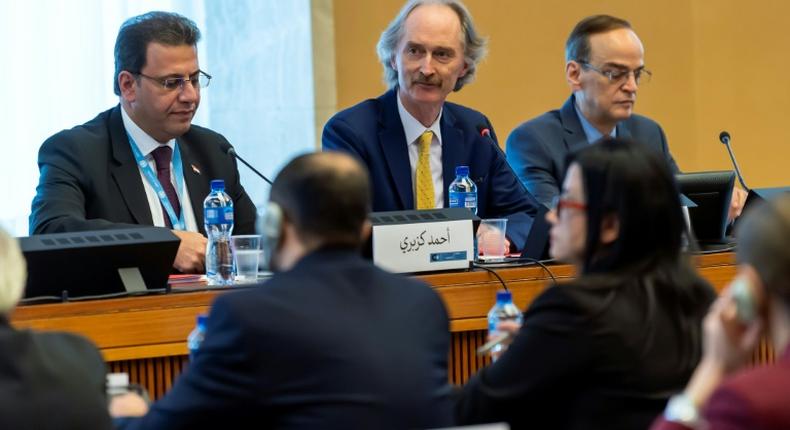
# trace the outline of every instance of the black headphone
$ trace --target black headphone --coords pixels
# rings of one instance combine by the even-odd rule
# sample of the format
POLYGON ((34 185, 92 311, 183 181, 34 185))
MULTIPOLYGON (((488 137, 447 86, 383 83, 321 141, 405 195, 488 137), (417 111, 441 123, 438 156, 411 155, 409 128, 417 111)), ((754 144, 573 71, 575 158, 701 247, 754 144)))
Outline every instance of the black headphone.
POLYGON ((273 255, 279 246, 282 234, 281 230, 282 226, 283 211, 279 204, 269 201, 264 216, 261 220, 259 227, 262 237, 262 247, 264 255, 264 265, 263 270, 273 271, 273 255))

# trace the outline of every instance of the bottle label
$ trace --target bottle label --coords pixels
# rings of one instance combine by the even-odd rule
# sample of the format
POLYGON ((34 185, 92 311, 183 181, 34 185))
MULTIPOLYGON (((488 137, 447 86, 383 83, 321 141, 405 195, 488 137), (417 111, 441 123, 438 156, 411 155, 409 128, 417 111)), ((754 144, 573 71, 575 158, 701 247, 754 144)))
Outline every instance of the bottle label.
POLYGON ((477 194, 470 192, 449 192, 449 207, 462 207, 474 210, 477 208, 477 194))
POLYGON ((205 208, 204 212, 205 224, 213 225, 226 224, 232 224, 234 220, 234 212, 232 206, 224 206, 226 207, 205 208))

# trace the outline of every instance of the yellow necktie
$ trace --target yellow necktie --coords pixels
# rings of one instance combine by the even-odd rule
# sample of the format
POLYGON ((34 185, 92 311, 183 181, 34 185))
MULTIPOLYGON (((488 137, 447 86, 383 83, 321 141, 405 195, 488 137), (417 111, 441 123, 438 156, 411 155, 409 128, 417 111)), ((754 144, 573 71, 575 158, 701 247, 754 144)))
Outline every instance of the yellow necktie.
POLYGON ((430 165, 430 146, 432 141, 433 131, 426 131, 420 136, 419 143, 419 157, 417 162, 415 179, 416 205, 416 209, 435 209, 435 200, 434 187, 430 165))

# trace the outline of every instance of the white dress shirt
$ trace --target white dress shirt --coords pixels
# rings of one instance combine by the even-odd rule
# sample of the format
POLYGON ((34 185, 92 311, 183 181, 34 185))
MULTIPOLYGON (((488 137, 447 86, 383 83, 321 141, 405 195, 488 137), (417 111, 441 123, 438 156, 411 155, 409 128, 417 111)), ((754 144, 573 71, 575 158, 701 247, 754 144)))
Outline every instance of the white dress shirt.
POLYGON ((444 193, 445 195, 443 176, 442 150, 440 122, 442 115, 442 110, 435 121, 427 128, 423 125, 406 110, 402 103, 399 95, 397 95, 397 104, 400 118, 403 125, 409 156, 413 191, 416 198, 416 172, 419 155, 419 138, 424 132, 429 130, 433 132, 433 136, 430 148, 430 162, 431 174, 434 186, 435 200, 435 208, 444 208, 444 193))
MULTIPOLYGON (((141 153, 148 162, 152 169, 156 172, 156 164, 152 154, 155 149, 161 145, 138 126, 129 116, 123 106, 121 112, 124 126, 129 135, 131 136, 141 153)), ((164 216, 165 216, 161 203, 154 189, 148 181, 141 168, 137 166, 140 173, 146 195, 154 226, 166 227, 164 216)), ((179 201, 184 218, 186 230, 194 232, 198 231, 197 225, 188 192, 186 182, 184 179, 182 191, 178 192, 179 196, 179 201)), ((179 185, 175 179, 175 171, 172 160, 170 168, 171 176, 171 182, 176 190, 179 185)), ((173 149, 175 145, 175 139, 169 141, 166 145, 173 149)))

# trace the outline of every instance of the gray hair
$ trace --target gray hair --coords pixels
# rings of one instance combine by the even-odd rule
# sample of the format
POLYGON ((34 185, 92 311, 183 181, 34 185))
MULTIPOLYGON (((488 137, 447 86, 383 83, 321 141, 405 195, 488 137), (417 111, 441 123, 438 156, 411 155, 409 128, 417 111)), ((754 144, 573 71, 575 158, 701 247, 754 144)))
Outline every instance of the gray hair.
POLYGON ((7 315, 16 306, 22 295, 25 286, 26 278, 26 263, 17 240, 0 228, 0 315, 7 315))
POLYGON ((790 307, 790 195, 783 195, 776 199, 749 210, 740 221, 737 229, 738 245, 737 255, 739 263, 748 264, 754 267, 771 295, 778 297, 786 307, 790 307))
POLYGON ((410 13, 418 7, 427 4, 437 4, 449 6, 458 16, 461 23, 463 36, 462 43, 464 50, 464 60, 467 66, 467 71, 465 75, 457 80, 454 91, 458 91, 466 84, 471 82, 474 78, 477 66, 487 53, 487 39, 479 34, 476 30, 470 13, 461 1, 457 0, 410 0, 400 11, 396 17, 382 33, 376 47, 378 57, 384 68, 384 81, 390 90, 398 85, 398 71, 390 64, 396 53, 397 46, 403 36, 405 22, 410 13))

